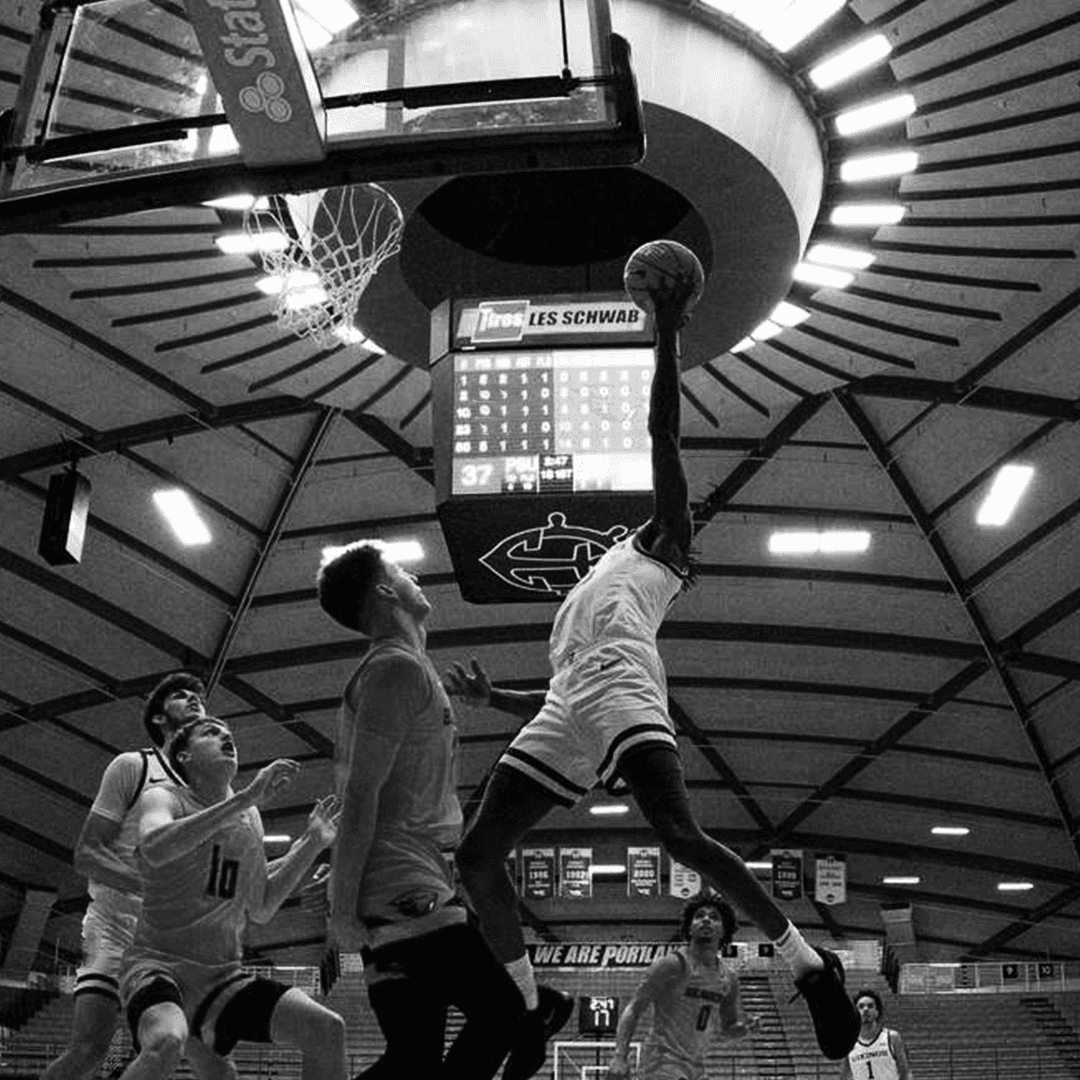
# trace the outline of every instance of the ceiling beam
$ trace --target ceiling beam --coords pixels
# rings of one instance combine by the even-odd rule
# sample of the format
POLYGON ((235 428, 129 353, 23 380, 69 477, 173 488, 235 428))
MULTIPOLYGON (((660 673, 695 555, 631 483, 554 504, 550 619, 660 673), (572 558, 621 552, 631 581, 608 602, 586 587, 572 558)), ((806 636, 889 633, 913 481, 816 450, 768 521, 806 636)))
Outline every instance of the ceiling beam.
POLYGON ((1044 742, 1035 725, 1033 715, 1002 658, 999 646, 947 547, 896 459, 891 454, 870 420, 847 389, 835 393, 838 402, 862 437, 895 491, 908 510, 953 588, 969 622, 984 650, 988 660, 1016 714, 1018 720, 1043 774, 1050 795, 1077 860, 1080 865, 1080 839, 1077 824, 1044 742))
POLYGON ((1019 937, 1035 926, 1056 914, 1080 898, 1080 884, 1076 884, 1063 890, 1029 913, 1027 913, 982 942, 970 949, 969 955, 974 958, 982 957, 993 954, 1003 946, 1019 937))
POLYGON ((228 612, 226 626, 213 652, 205 681, 208 696, 218 683, 243 620, 249 609, 260 578, 274 550, 290 511, 320 451, 340 414, 336 409, 324 408, 311 427, 303 449, 295 464, 259 541, 254 558, 245 575, 243 586, 228 612))
POLYGON ((0 480, 32 471, 69 463, 73 457, 118 452, 137 446, 209 430, 217 430, 257 421, 304 414, 319 410, 319 406, 285 395, 240 402, 220 407, 208 407, 205 411, 187 412, 63 440, 59 442, 10 455, 0 459, 0 480))
POLYGON ((357 428, 403 463, 419 477, 430 485, 434 486, 433 451, 431 447, 416 447, 378 417, 372 414, 353 411, 345 414, 357 428))
POLYGON ((958 382, 881 374, 877 374, 854 380, 845 391, 861 396, 909 401, 921 401, 933 404, 961 406, 1071 422, 1080 421, 1080 404, 1075 399, 1018 391, 992 386, 963 386, 958 382))

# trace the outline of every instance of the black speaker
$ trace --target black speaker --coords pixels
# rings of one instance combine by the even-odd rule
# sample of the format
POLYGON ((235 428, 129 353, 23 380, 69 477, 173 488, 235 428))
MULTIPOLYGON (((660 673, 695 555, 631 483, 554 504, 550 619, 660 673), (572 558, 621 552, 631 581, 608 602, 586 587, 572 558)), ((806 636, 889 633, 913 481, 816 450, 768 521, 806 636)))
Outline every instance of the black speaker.
POLYGON ((73 469, 50 477, 44 517, 38 550, 43 559, 51 565, 78 563, 81 558, 89 509, 91 482, 73 469))

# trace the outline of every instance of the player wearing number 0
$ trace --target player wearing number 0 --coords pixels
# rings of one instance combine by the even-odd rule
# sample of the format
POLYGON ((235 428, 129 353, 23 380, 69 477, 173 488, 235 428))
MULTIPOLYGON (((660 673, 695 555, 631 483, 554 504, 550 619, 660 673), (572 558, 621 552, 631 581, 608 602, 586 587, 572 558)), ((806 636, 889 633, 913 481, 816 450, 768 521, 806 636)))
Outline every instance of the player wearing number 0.
POLYGON ((143 907, 132 947, 125 953, 120 990, 138 1055, 125 1071, 122 1080, 166 1080, 183 1051, 198 1078, 219 1071, 219 1064, 239 1040, 280 1043, 299 1048, 303 1053, 302 1080, 346 1080, 344 1025, 340 1017, 295 988, 242 971, 240 937, 249 917, 258 923, 268 921, 335 836, 339 810, 334 796, 316 802, 302 836, 284 856, 267 865, 259 809, 289 785, 300 768, 294 761, 276 760, 261 770, 246 788, 234 793, 231 786, 237 771, 236 749, 230 729, 218 719, 201 718, 188 723, 173 737, 169 762, 187 787, 166 783, 145 790, 138 803, 138 853, 145 883, 143 907))
POLYGON ((649 1007, 653 1010, 653 1026, 645 1046, 638 1075, 641 1080, 706 1080, 705 1055, 715 1038, 740 1038, 757 1029, 758 1018, 743 1015, 737 976, 720 960, 719 951, 729 943, 737 925, 733 909, 713 894, 703 893, 692 899, 684 909, 681 930, 689 945, 654 962, 619 1020, 614 1053, 608 1068, 608 1080, 625 1080, 630 1075, 629 1050, 638 1022, 649 1007))
MULTIPOLYGON (((522 729, 497 763, 480 809, 457 854, 463 882, 491 946, 530 1001, 535 1002, 534 977, 526 951, 513 886, 505 871, 505 859, 521 837, 557 806, 572 807, 596 784, 625 783, 672 858, 694 869, 737 904, 778 947, 809 1007, 821 1049, 828 1058, 844 1058, 856 1040, 860 1022, 843 988, 843 967, 834 952, 810 947, 736 853, 706 835, 692 816, 672 721, 668 716, 666 678, 655 639, 668 609, 691 577, 690 548, 694 530, 680 450, 680 389, 678 332, 703 283, 700 263, 678 244, 677 257, 696 266, 695 275, 655 280, 651 294, 656 326, 656 368, 650 392, 649 417, 654 498, 653 515, 632 536, 609 549, 567 596, 555 618, 548 649, 554 674, 540 710, 522 729)), ((491 704, 530 718, 539 704, 534 693, 500 691, 491 695, 491 704)), ((638 251, 627 264, 627 287, 641 295, 632 273, 645 267, 638 251)), ((544 1017, 534 1012, 538 1038, 544 1034, 544 1017)), ((475 678, 458 669, 458 682, 475 678)))
POLYGON ((903 1040, 898 1032, 883 1026, 884 1008, 880 996, 873 989, 859 990, 853 998, 860 1017, 861 1027, 857 1043, 842 1064, 839 1080, 913 1080, 903 1040))

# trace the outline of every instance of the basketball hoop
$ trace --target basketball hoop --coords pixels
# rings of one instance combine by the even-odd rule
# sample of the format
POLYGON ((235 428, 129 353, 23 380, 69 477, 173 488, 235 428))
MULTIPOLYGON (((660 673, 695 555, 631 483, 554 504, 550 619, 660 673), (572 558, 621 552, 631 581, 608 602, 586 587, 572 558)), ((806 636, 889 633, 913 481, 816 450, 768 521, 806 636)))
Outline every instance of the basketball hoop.
POLYGON ((276 298, 276 313, 280 324, 291 332, 310 338, 322 347, 353 340, 355 315, 360 298, 383 261, 399 251, 404 218, 399 204, 387 191, 375 184, 361 184, 270 198, 267 208, 246 210, 243 224, 267 275, 259 287, 276 298))

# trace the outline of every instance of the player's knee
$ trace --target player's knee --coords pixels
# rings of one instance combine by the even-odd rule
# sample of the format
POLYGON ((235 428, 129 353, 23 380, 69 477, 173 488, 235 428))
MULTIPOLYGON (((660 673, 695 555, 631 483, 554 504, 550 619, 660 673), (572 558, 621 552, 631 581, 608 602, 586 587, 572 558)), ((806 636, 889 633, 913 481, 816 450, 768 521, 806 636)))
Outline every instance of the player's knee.
POLYGON ((300 1042, 300 1049, 306 1052, 316 1050, 324 1054, 336 1053, 340 1050, 344 1052, 345 1042, 345 1024, 341 1016, 329 1009, 321 1008, 310 1014, 303 1026, 300 1042))
POLYGON ((81 1064, 96 1064, 106 1056, 111 1042, 112 1034, 112 1028, 97 1028, 79 1033, 73 1040, 71 1047, 72 1054, 76 1057, 81 1064))
POLYGON ((165 1075, 174 1068, 179 1061, 185 1041, 184 1035, 176 1029, 169 1027, 153 1031, 142 1042, 141 1056, 146 1060, 154 1062, 156 1066, 155 1075, 165 1075))

